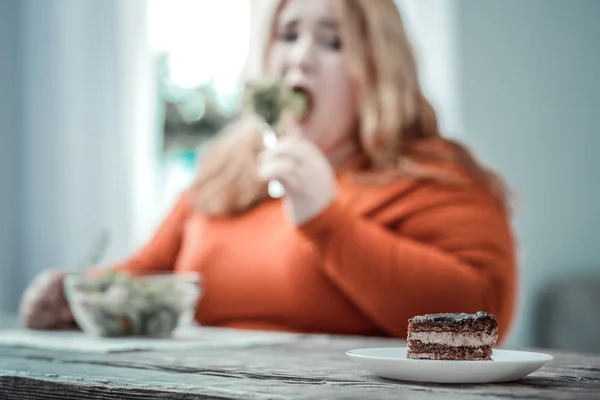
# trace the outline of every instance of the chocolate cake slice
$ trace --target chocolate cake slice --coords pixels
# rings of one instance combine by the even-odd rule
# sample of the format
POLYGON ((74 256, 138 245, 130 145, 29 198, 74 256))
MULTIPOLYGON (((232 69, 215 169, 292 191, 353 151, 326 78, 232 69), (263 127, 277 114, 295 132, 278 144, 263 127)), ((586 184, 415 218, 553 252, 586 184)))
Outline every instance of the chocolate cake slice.
POLYGON ((408 350, 407 357, 411 359, 444 360, 491 360, 492 349, 496 344, 498 337, 498 325, 493 315, 485 312, 478 312, 474 314, 459 313, 451 314, 431 314, 413 317, 409 319, 408 332, 408 350))

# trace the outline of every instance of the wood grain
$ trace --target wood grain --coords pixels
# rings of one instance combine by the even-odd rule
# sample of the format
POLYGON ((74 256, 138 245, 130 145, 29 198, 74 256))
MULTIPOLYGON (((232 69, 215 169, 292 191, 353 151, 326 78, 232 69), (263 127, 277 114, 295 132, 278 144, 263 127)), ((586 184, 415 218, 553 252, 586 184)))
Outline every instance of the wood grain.
POLYGON ((428 399, 440 397, 448 399, 527 399, 600 398, 600 356, 551 352, 556 358, 537 372, 522 380, 507 384, 473 385, 438 385, 397 382, 378 378, 365 371, 346 357, 345 351, 353 348, 398 346, 405 343, 389 339, 342 337, 322 335, 299 335, 293 343, 254 347, 247 349, 206 348, 171 351, 98 354, 0 347, 0 399, 12 400, 81 399, 241 399, 376 399, 428 399))

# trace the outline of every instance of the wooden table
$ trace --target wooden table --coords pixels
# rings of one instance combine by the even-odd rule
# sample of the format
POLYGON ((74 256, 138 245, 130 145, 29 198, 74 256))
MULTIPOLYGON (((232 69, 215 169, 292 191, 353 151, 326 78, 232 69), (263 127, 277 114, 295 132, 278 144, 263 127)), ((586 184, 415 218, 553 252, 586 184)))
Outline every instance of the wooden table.
POLYGON ((600 356, 551 352, 556 358, 540 370, 526 378, 513 383, 484 385, 441 385, 406 383, 380 379, 363 370, 344 355, 345 351, 353 348, 404 345, 396 340, 316 335, 296 335, 290 342, 239 349, 208 348, 171 351, 136 352, 101 354, 6 347, 0 347, 0 400, 74 399, 299 399, 430 399, 434 398, 455 399, 527 399, 600 398, 600 356))

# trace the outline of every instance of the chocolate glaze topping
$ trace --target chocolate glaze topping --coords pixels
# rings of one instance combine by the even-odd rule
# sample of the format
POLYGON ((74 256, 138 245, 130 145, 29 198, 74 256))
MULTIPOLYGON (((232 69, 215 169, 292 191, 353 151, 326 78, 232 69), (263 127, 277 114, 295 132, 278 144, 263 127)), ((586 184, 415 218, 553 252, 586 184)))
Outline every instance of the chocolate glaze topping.
POLYGON ((428 314, 414 317, 409 319, 409 324, 414 324, 412 323, 420 324, 424 323, 434 325, 440 324, 451 325, 461 325, 473 322, 489 322, 496 323, 494 316, 489 313, 480 311, 474 314, 457 313, 428 314))

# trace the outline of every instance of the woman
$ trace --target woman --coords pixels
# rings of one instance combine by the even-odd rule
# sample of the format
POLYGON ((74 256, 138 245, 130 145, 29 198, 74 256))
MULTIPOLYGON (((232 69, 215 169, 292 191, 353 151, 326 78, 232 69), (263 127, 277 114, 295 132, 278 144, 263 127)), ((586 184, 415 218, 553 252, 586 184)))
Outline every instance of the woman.
MULTIPOLYGON (((304 90, 309 96, 309 112, 301 120, 289 116, 279 125, 284 136, 275 147, 266 151, 252 121, 244 121, 222 135, 202 161, 195 182, 179 200, 148 245, 118 268, 135 273, 154 271, 200 271, 206 290, 196 312, 200 324, 230 327, 405 337, 409 317, 424 313, 489 311, 498 319, 501 339, 505 337, 513 316, 516 278, 514 248, 504 189, 499 178, 479 165, 465 148, 440 136, 434 114, 419 86, 416 63, 394 0, 287 0, 278 4, 265 56, 267 74, 282 78, 286 85, 304 90), (278 201, 267 197, 266 181, 279 180, 285 188, 285 196, 278 201)), ((60 290, 61 274, 45 273, 29 290, 21 307, 26 326, 36 328, 54 328, 73 321, 60 290)))

